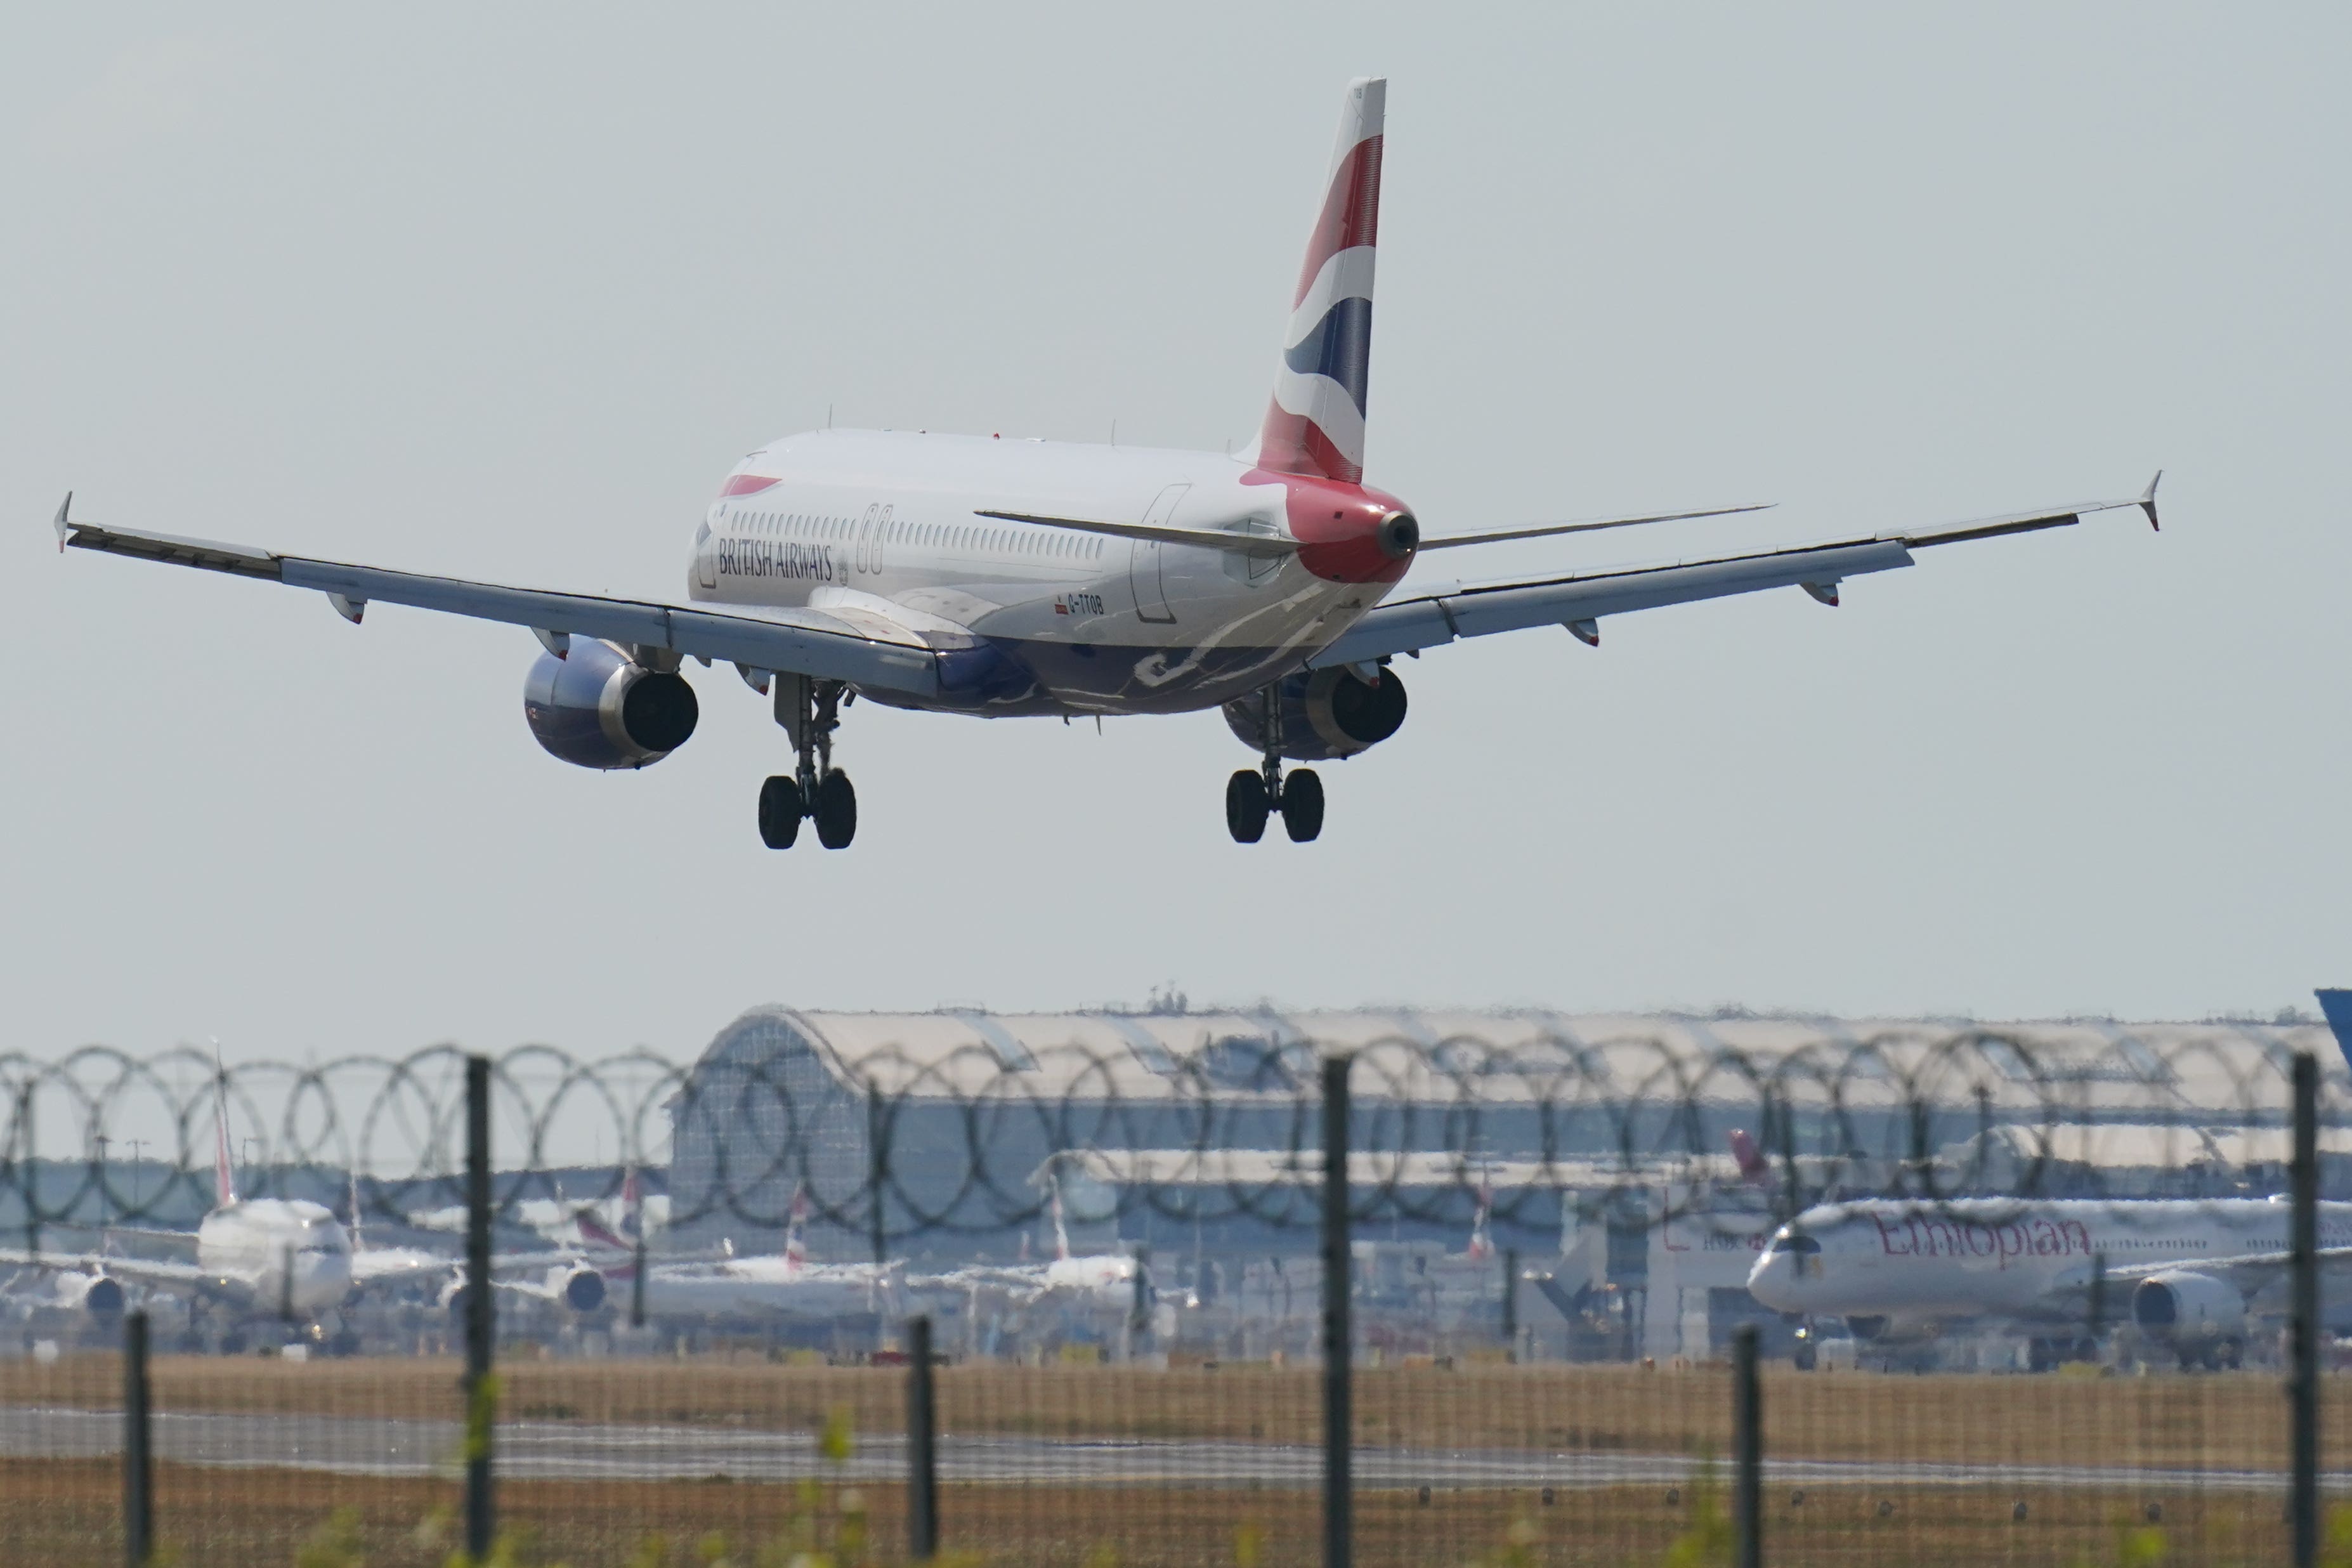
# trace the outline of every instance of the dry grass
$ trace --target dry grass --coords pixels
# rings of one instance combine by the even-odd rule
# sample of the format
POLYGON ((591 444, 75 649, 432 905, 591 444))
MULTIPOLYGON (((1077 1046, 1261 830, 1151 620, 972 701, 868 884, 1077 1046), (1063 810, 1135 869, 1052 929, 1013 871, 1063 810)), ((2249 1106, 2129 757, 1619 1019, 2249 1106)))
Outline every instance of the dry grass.
MULTIPOLYGON (((1766 1376, 1767 1452, 1790 1458, 2279 1469, 2287 1462, 2284 1411, 2276 1379, 2261 1373, 2136 1377, 1928 1375, 1780 1373, 1766 1376)), ((1360 1371, 1354 1384, 1360 1445, 1690 1455, 1724 1451, 1728 1442, 1728 1384, 1719 1369, 1477 1365, 1360 1371)), ((937 1379, 943 1431, 1080 1438, 1226 1438, 1307 1445, 1320 1441, 1319 1382, 1314 1370, 1230 1365, 1218 1369, 964 1366, 941 1369, 937 1379)), ((782 1365, 750 1356, 740 1361, 509 1362, 500 1368, 509 1418, 772 1430, 810 1429, 844 1406, 858 1432, 898 1432, 905 1417, 903 1371, 782 1365)), ((371 1359, 294 1365, 266 1359, 158 1358, 152 1371, 158 1409, 456 1417, 459 1368, 454 1361, 371 1359)), ((119 1399, 119 1363, 111 1356, 79 1356, 44 1365, 0 1362, 0 1404, 114 1408, 119 1399)), ((2324 1451, 2352 1452, 2352 1406, 2328 1398, 2324 1451)))
MULTIPOLYGON (((1236 1536, 1250 1531, 1265 1568, 1305 1568, 1319 1560, 1318 1502, 1312 1493, 1147 1488, 1090 1489, 950 1486, 941 1503, 947 1545, 996 1564, 1074 1565, 1109 1559, 1129 1568, 1208 1568, 1237 1563, 1236 1536)), ((1776 1564, 2071 1564, 2116 1561, 2119 1531, 2143 1518, 2148 1497, 2054 1491, 2027 1494, 2028 1518, 2014 1519, 2015 1492, 1975 1488, 1812 1488, 1798 1505, 1783 1491, 1767 1498, 1767 1559, 1776 1564)), ((418 1523, 457 1504, 454 1483, 162 1467, 158 1472, 158 1528, 182 1568, 291 1564, 297 1549, 335 1509, 354 1510, 369 1568, 441 1568, 452 1543, 448 1531, 420 1532, 418 1523)), ((1528 1562, 1560 1565, 1655 1563, 1696 1524, 1701 1498, 1687 1485, 1560 1493, 1550 1507, 1529 1492, 1369 1493, 1358 1499, 1355 1560, 1368 1568, 1462 1564, 1492 1556, 1516 1521, 1528 1536, 1528 1562)), ((790 1541, 797 1505, 793 1489, 779 1485, 528 1482, 500 1488, 501 1518, 530 1533, 533 1561, 600 1568, 628 1562, 650 1536, 666 1541, 666 1563, 698 1563, 695 1547, 718 1533, 737 1548, 790 1541)), ((120 1563, 120 1475, 105 1461, 0 1461, 0 1535, 8 1562, 73 1566, 120 1563)), ((2168 1564, 2278 1562, 2285 1555, 2275 1498, 2262 1494, 2187 1492, 2162 1499, 2168 1564)), ((877 1562, 898 1562, 903 1542, 897 1488, 866 1488, 877 1562)))

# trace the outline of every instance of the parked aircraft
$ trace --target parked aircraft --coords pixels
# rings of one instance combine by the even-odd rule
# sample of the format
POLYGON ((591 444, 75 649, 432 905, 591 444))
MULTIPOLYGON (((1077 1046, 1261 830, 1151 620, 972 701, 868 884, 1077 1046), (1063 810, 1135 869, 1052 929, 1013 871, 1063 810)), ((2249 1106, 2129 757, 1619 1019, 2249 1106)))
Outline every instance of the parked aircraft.
MULTIPOLYGON (((809 1208, 804 1193, 794 1193, 784 1244, 779 1254, 647 1264, 645 1284, 645 1310, 648 1317, 664 1320, 687 1319, 836 1318, 874 1313, 897 1314, 901 1264, 824 1264, 809 1261, 803 1234, 809 1208)), ((590 1215, 580 1221, 583 1237, 604 1247, 634 1245, 590 1215)), ((626 1268, 614 1271, 625 1280, 626 1268)))
POLYGON ((1132 1253, 1120 1251, 1073 1255, 1068 1239, 1058 1184, 1047 1199, 1055 1239, 1055 1257, 1038 1263, 974 1264, 940 1275, 909 1279, 910 1289, 965 1294, 997 1293, 1017 1310, 1057 1305, 1076 1310, 1132 1310, 1136 1307, 1139 1276, 1147 1297, 1151 1287, 1139 1261, 1132 1253))
POLYGON ((835 759, 835 736, 852 700, 982 717, 1171 714, 1215 708, 1260 761, 1226 782, 1225 822, 1235 841, 1257 842, 1276 811, 1294 841, 1318 837, 1325 790, 1308 763, 1352 757, 1394 735, 1407 715, 1406 688, 1391 661, 1465 638, 1551 626, 1597 647, 1601 619, 1616 614, 1779 587, 1835 606, 1845 579, 1911 565, 1918 549, 2073 524, 2084 513, 2136 506, 2156 525, 2155 483, 2137 497, 2039 507, 1990 518, 1654 567, 1403 586, 1409 570, 1427 552, 1757 510, 1730 506, 1427 535, 1406 500, 1365 482, 1366 413, 1386 81, 1352 81, 1257 439, 1234 455, 898 431, 815 430, 767 442, 735 465, 693 532, 683 604, 498 585, 89 522, 57 510, 59 543, 319 590, 354 625, 372 602, 403 605, 529 626, 545 649, 524 679, 524 718, 548 752, 581 767, 634 770, 662 760, 695 732, 699 699, 680 672, 683 660, 727 660, 771 703, 795 760, 760 788, 757 820, 765 845, 788 847, 806 819, 827 848, 847 847, 858 826, 856 790, 835 759))
MULTIPOLYGON (((241 1351, 254 1327, 268 1321, 338 1352, 355 1348, 341 1312, 360 1292, 415 1284, 456 1310, 463 1306, 463 1259, 411 1247, 368 1247, 362 1240, 356 1175, 352 1180, 352 1226, 348 1230, 325 1205, 308 1200, 240 1197, 231 1160, 226 1089, 216 1102, 215 1205, 191 1232, 111 1226, 107 1235, 193 1247, 193 1260, 126 1256, 115 1251, 58 1252, 0 1249, 0 1264, 47 1283, 47 1290, 11 1290, 18 1303, 79 1310, 101 1327, 117 1321, 127 1303, 126 1286, 165 1293, 190 1307, 192 1334, 197 1314, 225 1319, 217 1342, 226 1352, 241 1351)), ((559 1302, 576 1313, 593 1310, 605 1297, 603 1273, 578 1253, 499 1253, 491 1259, 497 1284, 559 1302)))
MULTIPOLYGON (((2284 1279, 2289 1209, 2283 1200, 1873 1200, 1815 1205, 1777 1229, 1749 1275, 1748 1289, 1759 1303, 1780 1312, 1843 1318, 1860 1342, 1930 1339, 1959 1321, 1989 1318, 2029 1330, 2035 1369, 2089 1352, 2105 1326, 2127 1320, 2148 1340, 2174 1351, 2184 1367, 2238 1365, 2255 1318, 2284 1279)), ((2333 1269, 2352 1259, 2352 1204, 2320 1205, 2320 1255, 2333 1269)))

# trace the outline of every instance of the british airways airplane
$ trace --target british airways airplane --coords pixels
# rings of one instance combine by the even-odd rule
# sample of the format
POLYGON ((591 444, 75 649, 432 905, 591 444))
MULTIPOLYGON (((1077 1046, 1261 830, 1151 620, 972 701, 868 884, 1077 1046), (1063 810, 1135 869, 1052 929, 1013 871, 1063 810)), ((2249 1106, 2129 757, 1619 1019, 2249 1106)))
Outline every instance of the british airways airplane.
POLYGON ((769 701, 795 753, 793 770, 767 779, 759 793, 758 828, 770 847, 792 846, 804 819, 827 848, 847 847, 857 826, 856 791, 833 754, 844 711, 855 700, 978 717, 1168 714, 1217 708, 1260 763, 1230 777, 1224 808, 1233 838, 1255 843, 1277 811, 1293 841, 1316 839, 1324 817, 1323 784, 1307 763, 1350 757, 1393 735, 1406 717, 1406 690, 1391 660, 1466 637, 1553 626, 1597 646, 1601 619, 1620 613, 1773 588, 1796 588, 1834 606, 1843 579, 1910 565, 1918 548, 2072 524, 2084 513, 2137 505, 2156 524, 2155 483, 2136 498, 2053 506, 1950 525, 1642 569, 1402 587, 1416 560, 1428 552, 1755 510, 1740 507, 1427 536, 1406 501, 1365 482, 1367 396, 1386 83, 1370 77, 1349 84, 1325 195, 1311 230, 1259 438, 1234 456, 943 434, 828 429, 777 438, 738 462, 694 531, 684 603, 608 598, 439 577, 85 522, 62 504, 54 523, 65 545, 256 577, 320 592, 353 624, 377 601, 529 626, 545 649, 525 679, 524 716, 546 751, 581 767, 632 770, 660 761, 692 736, 699 705, 681 664, 727 660, 769 701))

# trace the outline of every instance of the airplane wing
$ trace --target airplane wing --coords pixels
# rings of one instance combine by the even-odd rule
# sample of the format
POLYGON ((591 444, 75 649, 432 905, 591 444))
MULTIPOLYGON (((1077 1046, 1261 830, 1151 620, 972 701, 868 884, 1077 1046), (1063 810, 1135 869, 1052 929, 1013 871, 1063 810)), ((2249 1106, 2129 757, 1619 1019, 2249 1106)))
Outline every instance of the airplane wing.
MULTIPOLYGON (((2194 1273, 2226 1279, 2249 1299, 2284 1279, 2293 1258, 2287 1251, 2271 1251, 2216 1258, 2188 1258, 2109 1268, 2105 1273, 2109 1285, 2133 1286, 2148 1278, 2166 1273, 2194 1273)), ((2352 1247, 2320 1247, 2314 1254, 2321 1268, 2339 1277, 2352 1266, 2352 1247)))
POLYGON ((1913 532, 1891 531, 1870 537, 1674 564, 1442 588, 1381 604, 1307 661, 1312 668, 1367 663, 1469 637, 1549 625, 1563 625, 1582 641, 1597 646, 1601 616, 1787 586, 1801 586, 1817 600, 1834 606, 1843 578, 1910 566, 1917 549, 2075 524, 2088 513, 2137 506, 2156 524, 2155 481, 2138 497, 2079 503, 1978 520, 1913 532))
POLYGON ((199 1286, 214 1279, 192 1263, 89 1253, 29 1252, 20 1249, 0 1249, 0 1267, 102 1274, 137 1283, 173 1286, 199 1286))
POLYGON ((367 604, 379 601, 527 626, 545 635, 577 635, 693 657, 927 696, 937 695, 939 680, 937 655, 910 632, 896 638, 868 619, 854 623, 819 610, 710 608, 515 587, 295 556, 255 547, 92 524, 70 519, 70 493, 53 521, 61 545, 277 582, 324 593, 340 614, 357 623, 367 604))

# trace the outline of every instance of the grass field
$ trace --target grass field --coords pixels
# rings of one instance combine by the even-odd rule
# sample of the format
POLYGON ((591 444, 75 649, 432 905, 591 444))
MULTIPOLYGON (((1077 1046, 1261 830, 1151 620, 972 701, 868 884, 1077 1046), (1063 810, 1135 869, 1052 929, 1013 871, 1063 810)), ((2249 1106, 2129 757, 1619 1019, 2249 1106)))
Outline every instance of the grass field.
MULTIPOLYGON (((1764 1380, 1768 1453, 1806 1458, 2284 1468, 2287 1457, 2284 1407, 2276 1377, 2258 1373, 2123 1377, 1908 1375, 1768 1371, 1764 1380)), ((1484 1364, 1358 1371, 1353 1384, 1360 1445, 1699 1455, 1726 1450, 1729 1436, 1729 1380, 1721 1369, 1484 1364)), ((1063 1437, 1224 1438, 1306 1445, 1320 1442, 1319 1376, 1314 1370, 1246 1365, 1158 1371, 1115 1366, 1021 1368, 992 1364, 940 1368, 936 1378, 942 1431, 1063 1437)), ((510 1361, 501 1364, 505 1415, 520 1419, 775 1430, 811 1429, 845 1407, 857 1432, 898 1432, 904 1420, 904 1370, 783 1365, 749 1355, 739 1361, 510 1361)), ((459 1365, 453 1360, 367 1359, 292 1364, 265 1358, 158 1358, 152 1366, 157 1409, 456 1417, 459 1365)), ((110 1355, 85 1355, 53 1363, 0 1362, 0 1404, 109 1409, 119 1406, 120 1363, 110 1355)), ((2352 1454, 2352 1404, 2326 1399, 2324 1452, 2352 1454)))
MULTIPOLYGON (((1202 1568, 1254 1562, 1265 1568, 1312 1564, 1319 1560, 1318 1500, 1309 1493, 992 1486, 948 1488, 941 1500, 946 1545, 996 1564, 1202 1568)), ((1794 1505, 1787 1493, 1767 1499, 1768 1561, 1793 1564, 2071 1564, 2119 1563, 2123 1531, 2144 1521, 2147 1499, 2065 1492, 2030 1496, 2022 1521, 2007 1489, 1892 1487, 1811 1489, 1794 1505)), ((454 1543, 455 1484, 165 1467, 158 1470, 158 1529, 182 1568, 287 1563, 337 1509, 357 1511, 353 1542, 371 1568, 442 1568, 454 1543)), ((1363 1494, 1355 1511, 1356 1562, 1370 1568, 1499 1562, 1516 1527, 1526 1563, 1564 1565, 1661 1563, 1679 1539, 1700 1535, 1708 1504, 1695 1488, 1563 1491, 1552 1507, 1529 1495, 1483 1491, 1363 1494)), ((806 1510, 788 1486, 534 1482, 500 1487, 501 1518, 526 1532, 529 1562, 597 1568, 625 1563, 700 1563, 719 1537, 736 1563, 756 1563, 764 1543, 778 1561, 802 1538, 795 1518, 811 1519, 817 1545, 837 1542, 838 1498, 806 1510)), ((121 1563, 119 1471, 104 1461, 0 1461, 0 1536, 11 1563, 69 1565, 121 1563)), ((2183 1564, 2284 1562, 2286 1549, 2275 1498, 2234 1494, 2175 1497, 2163 1505, 2164 1562, 2183 1564)), ((866 1488, 872 1562, 903 1559, 902 1500, 896 1488, 866 1488)))
MULTIPOLYGON (((1957 1462, 2278 1470, 2285 1465, 2284 1403, 2274 1377, 1903 1376, 1778 1372, 1766 1379, 1767 1452, 1790 1458, 1867 1459, 1899 1468, 1885 1484, 1815 1486, 1767 1497, 1771 1563, 2099 1564, 2127 1560, 2122 1534, 2158 1508, 2169 1563, 2284 1561, 2280 1492, 2170 1479, 2110 1491, 2034 1484, 1905 1485, 1901 1464, 1957 1462)), ((1693 1476, 1728 1443, 1728 1379, 1717 1369, 1476 1365, 1364 1370, 1354 1382, 1359 1445, 1673 1455, 1675 1474, 1693 1476)), ((947 1485, 941 1500, 948 1544, 1003 1564, 1305 1564, 1318 1561, 1318 1500, 1313 1489, 1229 1485, 1075 1486, 1051 1481, 947 1485)), ((1307 1445, 1319 1440, 1319 1383, 1313 1370, 1229 1365, 1217 1369, 942 1367, 937 1378, 943 1431, 1089 1439, 1204 1437, 1307 1445)), ((506 1482, 501 1516, 530 1531, 538 1561, 590 1568, 636 1562, 702 1562, 695 1544, 720 1532, 745 1564, 747 1542, 789 1547, 803 1531, 835 1529, 848 1502, 871 1523, 867 1554, 883 1563, 903 1557, 902 1498, 897 1487, 820 1488, 716 1479, 698 1482, 506 1482), (666 1556, 635 1557, 650 1537, 666 1556)), ((904 1371, 783 1365, 749 1355, 740 1361, 511 1362, 502 1366, 505 1415, 513 1419, 752 1430, 814 1429, 841 1409, 856 1433, 897 1436, 904 1423, 904 1371)), ((1682 1482, 1595 1489, 1446 1489, 1359 1492, 1356 1561, 1367 1566, 1497 1562, 1514 1528, 1525 1537, 1517 1561, 1552 1564, 1657 1563, 1710 1518, 1703 1485, 1682 1482)), ((159 1470, 158 1526, 184 1565, 284 1563, 337 1508, 358 1510, 357 1541, 369 1565, 442 1564, 453 1542, 418 1526, 458 1503, 455 1479, 375 1479, 307 1472, 163 1465, 159 1470)), ((159 1410, 456 1417, 455 1362, 374 1360, 299 1364, 260 1359, 159 1358, 152 1370, 159 1410)), ((0 1460, 0 1556, 11 1563, 120 1563, 121 1479, 111 1460, 0 1460)), ((111 1355, 0 1363, 0 1404, 115 1408, 121 1368, 111 1355)), ((2323 1454, 2352 1455, 2352 1414, 2332 1398, 2323 1454)))

